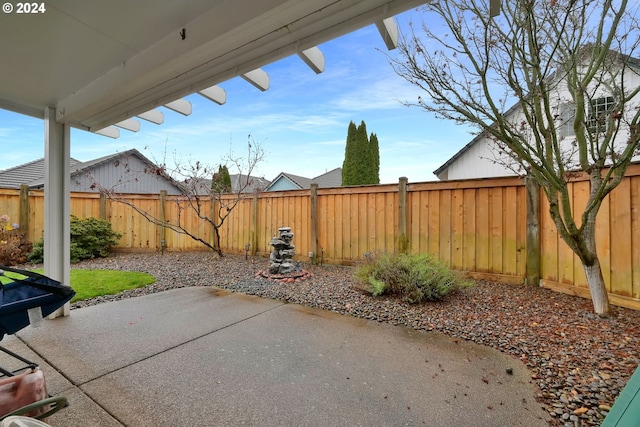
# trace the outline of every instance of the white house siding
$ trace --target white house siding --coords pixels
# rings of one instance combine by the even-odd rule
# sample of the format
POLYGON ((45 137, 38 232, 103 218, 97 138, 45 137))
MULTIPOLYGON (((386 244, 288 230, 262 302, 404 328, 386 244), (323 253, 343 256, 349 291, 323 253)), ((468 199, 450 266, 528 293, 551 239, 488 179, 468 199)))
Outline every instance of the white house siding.
MULTIPOLYGON (((482 138, 462 152, 457 153, 458 158, 449 165, 446 170, 438 175, 441 180, 465 179, 508 176, 512 176, 516 173, 504 166, 490 161, 498 156, 493 142, 487 138, 482 138)), ((570 100, 570 96, 564 84, 559 84, 556 88, 558 93, 550 98, 557 101, 558 113, 561 117, 563 112, 560 105, 570 100)), ((628 70, 625 74, 625 84, 630 88, 640 87, 640 75, 628 70)), ((620 150, 624 149, 630 133, 622 126, 620 131, 615 141, 615 146, 620 150)), ((631 118, 640 103, 640 95, 628 103, 625 107, 627 118, 631 118)), ((518 123, 523 120, 521 109, 511 113, 510 122, 518 123)), ((567 147, 576 139, 571 135, 564 138, 561 143, 567 147)), ((596 94, 597 97, 604 97, 613 95, 603 89, 599 89, 596 94)), ((567 127, 558 126, 559 131, 563 133, 567 131, 567 127)), ((573 156, 572 160, 573 166, 577 167, 577 157, 573 156)), ((640 161, 640 155, 633 157, 634 162, 640 161)))
POLYGON ((162 190, 166 190, 168 194, 179 194, 180 192, 171 182, 164 178, 145 170, 150 167, 136 156, 127 156, 123 158, 116 159, 94 166, 87 172, 82 171, 77 173, 72 172, 70 188, 72 192, 97 192, 96 184, 100 187, 112 190, 118 193, 151 194, 158 194, 162 190))
POLYGON ((491 142, 487 140, 481 140, 472 146, 448 167, 446 179, 450 180, 459 179, 467 179, 487 177, 494 177, 514 175, 514 172, 499 164, 493 162, 489 159, 494 159, 496 154, 491 148, 491 142))

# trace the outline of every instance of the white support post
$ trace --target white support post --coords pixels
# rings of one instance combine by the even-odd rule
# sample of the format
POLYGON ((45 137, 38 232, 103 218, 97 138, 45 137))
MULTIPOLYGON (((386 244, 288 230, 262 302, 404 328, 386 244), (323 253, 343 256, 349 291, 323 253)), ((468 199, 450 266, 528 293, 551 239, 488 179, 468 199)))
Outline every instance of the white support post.
MULTIPOLYGON (((44 192, 44 273, 51 278, 59 281, 65 285, 70 286, 70 126, 56 122, 56 112, 54 107, 48 107, 45 111, 44 123, 45 127, 45 150, 44 171, 45 175, 44 192)), ((62 308, 51 314, 50 318, 70 315, 70 304, 66 303, 62 308)))

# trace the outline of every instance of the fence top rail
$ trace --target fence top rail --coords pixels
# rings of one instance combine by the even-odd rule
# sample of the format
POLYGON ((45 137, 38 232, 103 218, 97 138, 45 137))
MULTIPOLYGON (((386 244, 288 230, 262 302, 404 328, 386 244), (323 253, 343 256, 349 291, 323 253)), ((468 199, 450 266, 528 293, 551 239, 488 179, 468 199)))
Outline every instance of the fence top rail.
POLYGON ((100 197, 100 193, 79 192, 72 192, 70 193, 72 198, 83 199, 99 199, 100 197))
POLYGON ((353 187, 344 187, 322 188, 318 188, 318 195, 331 195, 354 194, 362 194, 385 193, 389 193, 398 192, 398 184, 384 184, 380 185, 363 186, 353 187))
MULTIPOLYGON (((628 177, 639 176, 640 174, 640 163, 631 163, 625 172, 625 177, 630 178, 628 177)), ((583 181, 589 181, 589 174, 582 172, 577 172, 572 176, 570 178, 570 182, 583 181)))
POLYGON ((513 187, 524 186, 524 179, 520 177, 502 177, 498 178, 488 178, 456 180, 441 181, 410 183, 408 183, 408 191, 448 190, 461 189, 486 188, 507 187, 513 187))
POLYGON ((10 196, 19 195, 20 193, 20 189, 6 188, 0 188, 0 195, 12 195, 10 196))
POLYGON ((307 189, 300 190, 293 190, 271 191, 267 191, 258 193, 258 198, 273 198, 296 197, 300 197, 309 196, 311 190, 307 189))

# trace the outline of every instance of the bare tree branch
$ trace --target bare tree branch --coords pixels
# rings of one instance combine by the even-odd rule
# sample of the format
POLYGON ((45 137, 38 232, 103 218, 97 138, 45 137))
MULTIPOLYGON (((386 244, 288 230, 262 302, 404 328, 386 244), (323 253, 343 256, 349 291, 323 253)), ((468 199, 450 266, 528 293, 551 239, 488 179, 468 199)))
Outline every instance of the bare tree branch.
POLYGON ((609 305, 595 246, 595 218, 604 198, 619 184, 633 157, 639 154, 640 78, 638 5, 627 0, 563 0, 502 2, 500 17, 490 18, 488 0, 448 0, 429 3, 423 7, 423 23, 418 31, 414 25, 400 37, 399 56, 390 60, 396 73, 423 90, 425 95, 405 104, 419 107, 437 117, 473 125, 496 153, 492 160, 519 174, 528 174, 539 183, 550 204, 550 214, 561 237, 580 258, 587 274, 596 312, 604 315, 609 312, 609 305), (574 212, 567 183, 579 173, 588 174, 590 182, 590 196, 583 212, 574 212))
POLYGON ((252 140, 249 134, 246 157, 229 154, 222 162, 237 173, 235 184, 230 192, 223 188, 212 184, 215 169, 198 161, 183 161, 174 156, 174 164, 170 169, 164 160, 155 168, 147 168, 143 171, 128 170, 120 182, 130 179, 139 179, 141 173, 161 176, 174 182, 181 190, 180 194, 168 197, 167 203, 173 203, 177 214, 177 218, 161 218, 158 214, 144 210, 122 194, 117 191, 117 186, 106 188, 94 180, 93 187, 112 200, 130 207, 150 222, 180 234, 186 235, 223 256, 220 240, 220 229, 236 207, 240 202, 251 197, 253 192, 261 190, 252 175, 255 168, 264 158, 264 152, 260 144, 252 140), (194 216, 212 227, 214 235, 213 242, 197 234, 186 225, 185 220, 194 216))

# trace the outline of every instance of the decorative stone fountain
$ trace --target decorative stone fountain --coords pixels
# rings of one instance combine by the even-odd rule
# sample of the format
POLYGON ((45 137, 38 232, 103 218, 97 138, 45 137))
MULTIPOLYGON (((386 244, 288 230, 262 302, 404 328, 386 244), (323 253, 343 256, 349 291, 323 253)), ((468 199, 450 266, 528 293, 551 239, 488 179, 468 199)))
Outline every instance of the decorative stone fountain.
POLYGON ((291 231, 291 227, 282 227, 278 229, 279 235, 271 239, 269 243, 273 248, 269 258, 269 265, 268 269, 261 271, 256 275, 285 283, 299 281, 311 275, 312 274, 302 269, 299 262, 294 263, 293 258, 296 254, 295 247, 292 243, 294 235, 291 231))
POLYGON ((278 229, 279 237, 275 237, 271 239, 270 244, 273 248, 269 258, 270 262, 269 269, 269 274, 285 274, 293 272, 296 268, 293 262, 293 258, 296 254, 295 250, 295 246, 291 243, 294 235, 291 231, 291 227, 282 227, 278 229))

